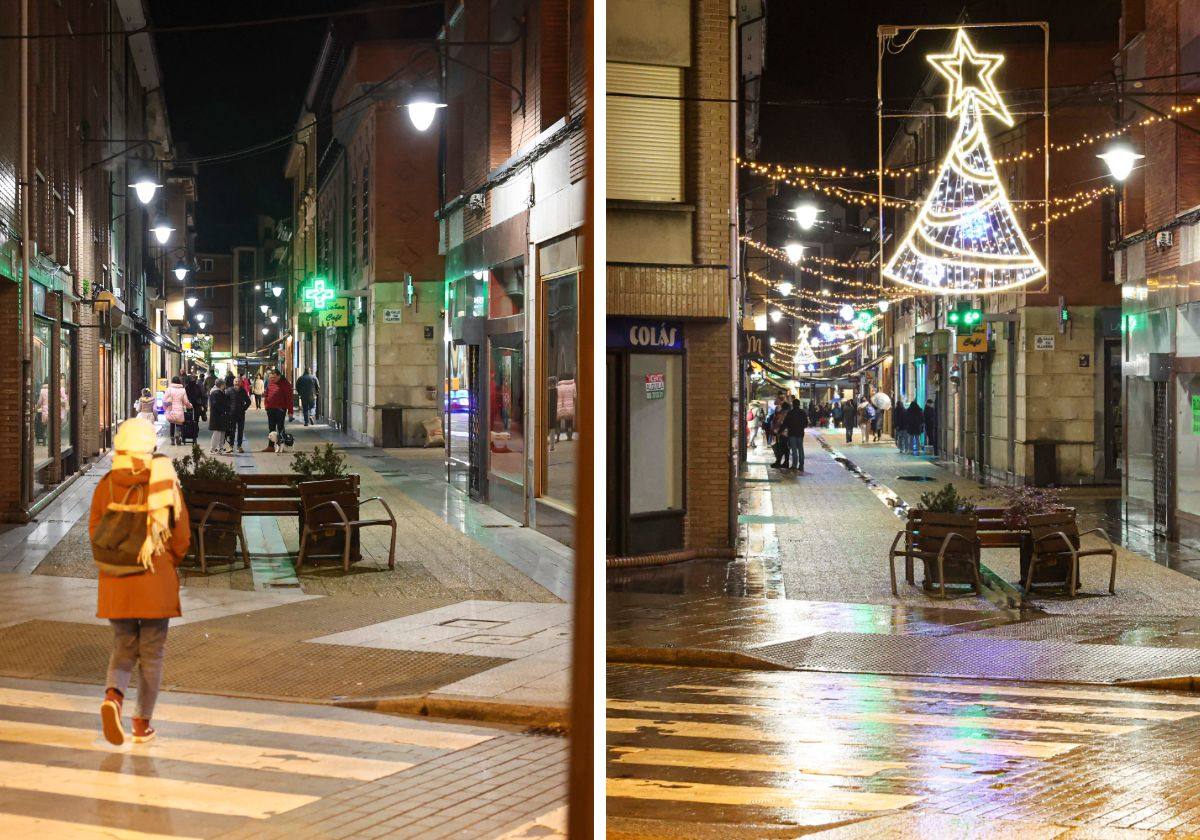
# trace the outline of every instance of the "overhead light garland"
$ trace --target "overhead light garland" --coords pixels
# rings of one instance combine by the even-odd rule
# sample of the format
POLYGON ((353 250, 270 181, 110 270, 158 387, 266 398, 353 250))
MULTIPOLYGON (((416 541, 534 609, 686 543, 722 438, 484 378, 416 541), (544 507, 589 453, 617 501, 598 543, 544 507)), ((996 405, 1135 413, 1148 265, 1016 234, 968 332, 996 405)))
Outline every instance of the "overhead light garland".
POLYGON ((930 293, 949 294, 996 292, 1018 288, 1046 275, 1045 270, 1022 230, 999 178, 983 128, 984 111, 1010 127, 1014 121, 996 88, 993 77, 1004 56, 977 52, 963 29, 958 29, 952 53, 928 55, 927 59, 950 84, 948 116, 958 116, 958 127, 934 183, 907 234, 882 271, 882 275, 898 283, 930 293), (976 69, 968 78, 966 64, 976 69))

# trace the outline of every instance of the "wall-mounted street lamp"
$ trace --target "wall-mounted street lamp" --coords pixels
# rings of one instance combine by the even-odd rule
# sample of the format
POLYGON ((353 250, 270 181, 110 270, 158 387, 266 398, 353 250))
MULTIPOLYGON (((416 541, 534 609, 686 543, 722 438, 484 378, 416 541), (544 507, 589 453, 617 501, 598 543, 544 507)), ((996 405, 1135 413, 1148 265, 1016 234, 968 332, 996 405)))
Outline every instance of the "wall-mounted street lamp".
POLYGON ((177 279, 182 282, 186 277, 189 272, 189 268, 183 260, 179 260, 174 269, 174 273, 177 279))
POLYGON ((174 228, 164 222, 160 222, 150 229, 154 234, 157 241, 160 245, 165 245, 169 240, 174 228))
POLYGON ((185 299, 186 304, 190 308, 194 308, 199 300, 194 296, 190 296, 185 299))
POLYGON ((795 242, 790 242, 785 244, 783 249, 789 261, 794 264, 799 262, 803 255, 804 250, 804 246, 795 242))
POLYGON ((271 288, 272 295, 277 298, 282 294, 283 288, 280 286, 276 285, 271 288))
POLYGON ((446 103, 440 102, 436 96, 428 92, 417 91, 412 94, 404 104, 411 122, 417 130, 423 132, 428 130, 431 126, 439 109, 447 107, 446 103))
POLYGON ((265 315, 269 312, 269 305, 263 304, 259 307, 262 314, 265 315))
POLYGON ((153 179, 147 178, 141 178, 134 183, 127 185, 134 190, 137 197, 142 205, 147 205, 153 200, 156 193, 163 185, 156 183, 153 179))
POLYGON ((1107 166, 1112 177, 1119 182, 1123 182, 1131 173, 1137 161, 1145 157, 1137 153, 1129 143, 1119 142, 1109 147, 1105 152, 1097 155, 1107 166))

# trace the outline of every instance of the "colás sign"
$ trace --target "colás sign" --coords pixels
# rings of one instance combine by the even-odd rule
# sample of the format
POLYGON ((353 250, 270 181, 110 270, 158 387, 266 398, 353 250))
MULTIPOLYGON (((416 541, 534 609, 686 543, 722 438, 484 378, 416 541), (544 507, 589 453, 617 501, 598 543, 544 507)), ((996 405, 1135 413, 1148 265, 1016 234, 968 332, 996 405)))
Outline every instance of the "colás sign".
POLYGON ((607 347, 637 349, 684 350, 683 332, 681 323, 672 321, 624 318, 610 318, 607 322, 607 347))

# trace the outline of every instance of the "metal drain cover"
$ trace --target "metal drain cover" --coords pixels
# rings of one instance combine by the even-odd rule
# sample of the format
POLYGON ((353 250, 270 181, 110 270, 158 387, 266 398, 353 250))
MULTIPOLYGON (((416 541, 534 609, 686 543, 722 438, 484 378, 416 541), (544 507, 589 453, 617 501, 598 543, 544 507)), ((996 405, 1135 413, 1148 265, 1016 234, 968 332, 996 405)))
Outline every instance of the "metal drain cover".
POLYGON ((937 480, 933 477, 924 475, 903 475, 898 477, 899 480, 914 482, 933 482, 937 480))

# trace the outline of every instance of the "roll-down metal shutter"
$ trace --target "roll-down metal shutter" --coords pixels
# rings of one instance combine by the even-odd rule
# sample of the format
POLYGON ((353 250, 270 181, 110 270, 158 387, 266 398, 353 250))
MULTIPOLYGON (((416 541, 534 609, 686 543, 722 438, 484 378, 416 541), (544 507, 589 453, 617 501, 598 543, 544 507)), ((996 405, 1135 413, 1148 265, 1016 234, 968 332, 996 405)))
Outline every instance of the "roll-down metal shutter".
POLYGON ((683 135, 682 68, 618 63, 609 62, 607 70, 607 198, 659 202, 683 202, 683 135), (676 97, 672 98, 641 98, 611 95, 615 93, 638 94, 648 97, 676 97))

